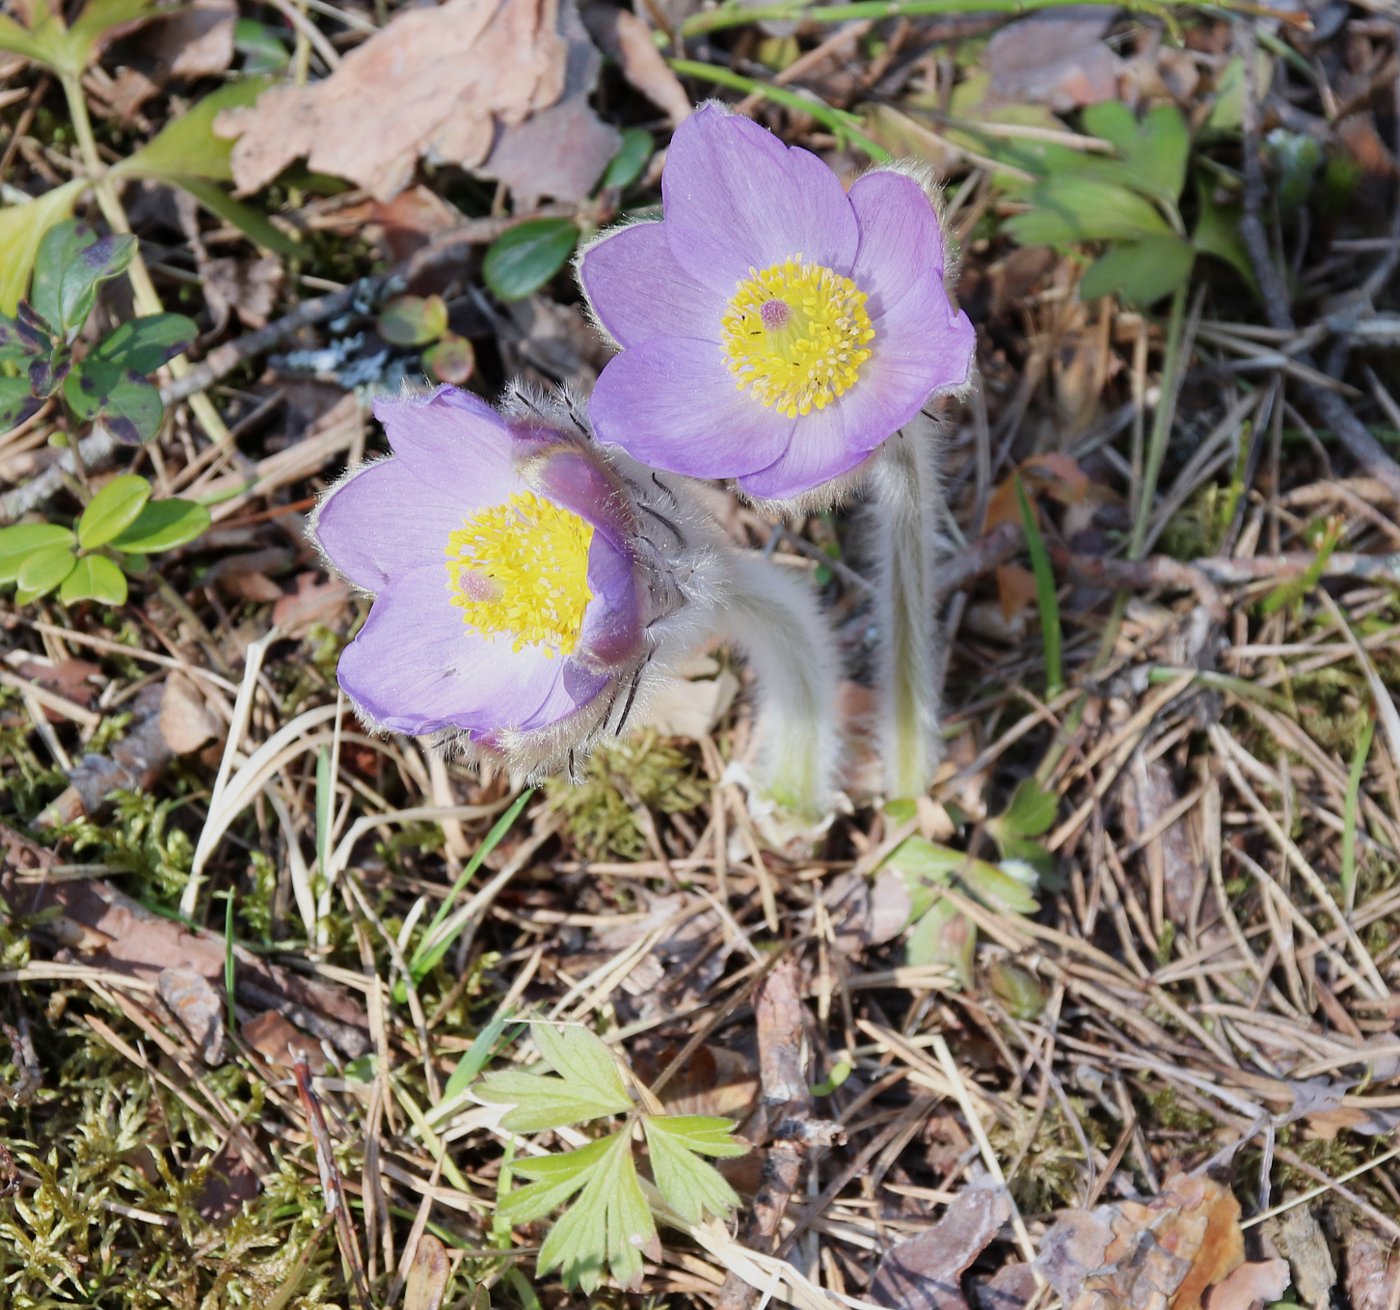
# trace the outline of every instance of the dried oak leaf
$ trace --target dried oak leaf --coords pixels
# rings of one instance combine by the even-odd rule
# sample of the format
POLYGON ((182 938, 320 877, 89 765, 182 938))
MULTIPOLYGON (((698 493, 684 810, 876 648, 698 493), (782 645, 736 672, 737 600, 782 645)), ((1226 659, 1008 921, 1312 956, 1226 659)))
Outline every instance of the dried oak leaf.
POLYGON ((473 169, 488 159, 501 129, 517 125, 560 100, 565 88, 568 45, 561 32, 559 0, 449 0, 439 7, 411 9, 397 14, 384 28, 348 54, 328 78, 303 88, 288 84, 270 89, 253 106, 221 113, 215 128, 221 135, 238 138, 231 154, 234 179, 240 193, 254 192, 303 155, 311 169, 354 181, 386 201, 408 185, 421 155, 473 169))
POLYGON ((899 1243, 883 1256, 871 1282, 869 1298, 878 1304, 903 1310, 969 1310, 960 1285, 961 1278, 1012 1215, 1010 1202, 1004 1189, 973 1185, 963 1190, 949 1205, 943 1216, 929 1230, 899 1243))

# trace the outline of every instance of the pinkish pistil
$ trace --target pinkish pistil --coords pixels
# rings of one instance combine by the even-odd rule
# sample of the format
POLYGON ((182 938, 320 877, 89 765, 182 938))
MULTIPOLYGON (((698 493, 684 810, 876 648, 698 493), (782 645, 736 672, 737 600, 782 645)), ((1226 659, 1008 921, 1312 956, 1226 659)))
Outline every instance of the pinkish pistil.
POLYGON ((766 301, 761 305, 760 312, 762 323, 768 331, 773 332, 781 330, 787 326, 790 320, 792 311, 787 303, 780 299, 771 299, 766 301))

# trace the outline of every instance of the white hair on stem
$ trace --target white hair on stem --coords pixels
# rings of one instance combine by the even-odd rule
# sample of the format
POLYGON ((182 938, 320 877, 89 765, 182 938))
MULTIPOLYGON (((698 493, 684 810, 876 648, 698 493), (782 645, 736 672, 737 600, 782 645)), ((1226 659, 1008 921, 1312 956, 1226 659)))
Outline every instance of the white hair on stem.
POLYGON ((760 794, 796 819, 819 822, 832 812, 842 751, 838 712, 840 671, 831 630, 812 587, 769 560, 748 552, 733 552, 727 560, 728 602, 716 613, 721 636, 742 650, 755 677, 755 734, 758 751, 752 774, 760 794))
POLYGON ((885 791, 890 798, 914 798, 925 795, 941 758, 940 711, 942 631, 937 621, 932 586, 934 568, 943 548, 941 521, 944 505, 937 463, 937 425, 926 415, 920 415, 885 444, 873 471, 869 517, 875 564, 876 619, 879 637, 877 679, 879 702, 878 734, 884 766, 885 791))

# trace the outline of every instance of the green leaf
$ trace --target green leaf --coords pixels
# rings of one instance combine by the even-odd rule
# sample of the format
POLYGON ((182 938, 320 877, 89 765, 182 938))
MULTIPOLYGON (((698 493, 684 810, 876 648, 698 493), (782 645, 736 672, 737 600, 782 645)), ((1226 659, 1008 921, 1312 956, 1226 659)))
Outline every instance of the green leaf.
POLYGON ((1188 277, 1194 262, 1195 253, 1190 243, 1173 235, 1113 245, 1091 265, 1082 277, 1079 288, 1079 299, 1088 302, 1106 295, 1116 294, 1129 304, 1145 309, 1173 291, 1188 277))
POLYGON ((960 872, 960 880, 972 895, 989 908, 1000 913, 1027 916, 1037 912, 1040 906, 1032 891, 1037 879, 1037 871, 1029 862, 1005 861, 999 865, 981 860, 971 860, 960 872))
POLYGON ((516 1161, 511 1165, 513 1173, 538 1180, 513 1192, 498 1204, 498 1216, 509 1228, 530 1223, 545 1216, 562 1205, 587 1182, 590 1172, 611 1150, 620 1134, 614 1134, 575 1150, 516 1161))
POLYGON ((1192 241, 1197 250, 1226 262, 1238 273, 1257 296, 1259 291, 1256 275, 1241 233, 1242 205, 1223 205, 1216 202, 1213 188, 1204 178, 1198 183, 1198 214, 1192 241))
POLYGON ((643 1253, 660 1256, 655 1224, 638 1179, 629 1143, 622 1133, 605 1140, 609 1148, 594 1168, 577 1201, 554 1226, 541 1248, 537 1270, 541 1276, 558 1267, 563 1285, 590 1293, 600 1284, 605 1270, 624 1288, 634 1288, 641 1282, 643 1253))
POLYGON ((198 328, 192 320, 180 314, 162 313, 129 320, 115 329, 93 351, 96 356, 140 375, 149 375, 172 358, 184 352, 197 338, 198 328))
POLYGON ((964 989, 971 987, 977 931, 975 924, 946 898, 939 898, 913 926, 906 944, 906 960, 909 965, 919 967, 941 965, 947 968, 964 989))
POLYGON ((158 431, 164 414, 159 391, 139 375, 102 358, 94 353, 71 371, 64 385, 64 396, 70 407, 79 418, 104 424, 117 440, 126 444, 138 445, 152 438, 158 431))
POLYGON ((988 824, 994 834, 1024 837, 1041 836, 1051 828, 1057 815, 1059 802, 1056 794, 1041 787, 1033 776, 1019 783, 1005 811, 988 824))
POLYGON ((0 436, 8 432, 23 422, 37 410, 41 401, 34 397, 28 377, 0 377, 0 436))
POLYGON ((483 275, 489 289, 503 302, 525 298, 542 288, 569 260, 578 241, 579 231, 573 223, 563 218, 544 218, 526 222, 502 234, 490 247, 483 262, 483 275))
POLYGON ((188 178, 201 178, 212 181, 229 182, 233 178, 231 162, 234 140, 214 134, 214 122, 222 111, 251 105, 273 84, 269 78, 246 78, 229 83, 205 97, 183 113, 172 118, 162 130, 139 150, 113 165, 110 174, 115 177, 138 176, 179 183, 188 178))
POLYGON ((60 585, 59 598, 65 605, 87 600, 96 600, 109 605, 120 605, 125 603, 128 593, 127 580, 116 564, 104 555, 87 555, 78 559, 74 568, 60 585))
POLYGON ((531 1033, 544 1060, 559 1076, 510 1071, 492 1072, 484 1077, 476 1095, 486 1103, 515 1105, 500 1121, 510 1131, 530 1133, 583 1122, 629 1111, 633 1105, 609 1049, 594 1035, 578 1025, 557 1029, 545 1023, 532 1024, 531 1033))
POLYGON ((72 546, 76 537, 70 529, 56 524, 44 523, 26 523, 0 528, 0 584, 16 582, 26 558, 45 549, 72 546))
POLYGON ((0 314, 0 362, 22 362, 36 355, 44 356, 50 354, 53 348, 49 335, 32 320, 32 315, 17 317, 0 314))
POLYGON ((21 564, 16 579, 19 590, 31 599, 36 599, 58 587, 72 571, 78 561, 68 545, 57 544, 42 548, 27 556, 21 564))
POLYGON ((67 51, 66 32, 60 24, 53 22, 46 9, 39 7, 42 20, 27 28, 8 16, 0 15, 0 50, 6 50, 58 71, 62 69, 67 51))
POLYGON ((621 145, 605 171, 601 185, 605 189, 623 189, 631 185, 641 174, 654 152, 655 144, 650 132, 639 128, 628 128, 623 131, 621 145))
POLYGON ((278 228, 260 211, 230 195, 213 182, 190 176, 162 179, 177 185, 218 218, 237 228, 263 248, 287 257, 304 256, 305 251, 299 240, 278 228))
POLYGON ((690 1223, 698 1223, 707 1215, 725 1218, 738 1203, 738 1195, 718 1171, 697 1156, 704 1155, 730 1157, 745 1154, 748 1147, 732 1138, 732 1121, 702 1116, 643 1116, 642 1121, 651 1156, 652 1173, 657 1186, 668 1205, 690 1223))
POLYGON ((286 69, 290 61, 290 54, 271 28, 252 19, 240 18, 235 22, 234 37, 234 50, 244 58, 243 70, 246 75, 270 74, 279 75, 286 69))
POLYGON ((35 259, 44 236, 54 225, 68 217, 79 194, 87 184, 86 179, 78 177, 27 202, 0 208, 0 313, 13 314, 28 286, 35 259))
POLYGON ((378 315, 376 328, 387 343, 403 346, 418 346, 439 340, 448 329, 448 313, 446 303, 440 295, 435 294, 425 297, 410 295, 396 296, 387 303, 378 315))
POLYGON ((1190 141, 1187 123, 1176 106, 1165 104, 1152 107, 1140 121, 1128 107, 1117 101, 1107 101, 1084 108, 1082 119, 1086 131, 1113 144, 1121 156, 1134 186, 1152 196, 1173 205, 1179 200, 1185 183, 1190 141))
POLYGON ((1172 235, 1170 225, 1150 202, 1131 190, 1091 177, 1067 175, 1048 178, 1032 186, 1027 197, 1033 208, 1006 221, 1006 230, 1022 245, 1059 245, 1088 240, 1139 239, 1143 237, 1172 235))
POLYGON ((136 238, 128 234, 100 236, 89 224, 67 219, 46 232, 37 254, 31 300, 34 308, 66 341, 72 341, 93 308, 99 283, 118 276, 128 268, 137 250, 136 238))
POLYGON ((95 53, 118 34, 118 29, 129 29, 156 16, 156 7, 160 0, 88 0, 77 20, 68 31, 69 69, 76 73, 85 69, 95 53))
POLYGON ((151 485, 145 478, 135 475, 124 475, 114 478, 100 489, 85 509, 77 525, 78 542, 83 549, 90 550, 113 541, 137 519, 151 495, 151 485))
POLYGON ((1047 547, 1041 531, 1037 514, 1017 473, 1012 476, 1033 571, 1042 635, 1046 672, 1046 698, 1053 698, 1063 686, 1062 655, 1063 638, 1057 592, 1047 547))
POLYGON ((199 503, 181 498, 168 498, 148 502, 129 526, 109 543, 113 548, 127 554, 145 555, 172 549, 195 539, 209 528, 211 521, 209 510, 199 503))
POLYGON ((471 341, 453 332, 447 332, 442 338, 423 352, 422 361, 425 372, 436 381, 462 386, 469 380, 475 369, 475 356, 471 341))

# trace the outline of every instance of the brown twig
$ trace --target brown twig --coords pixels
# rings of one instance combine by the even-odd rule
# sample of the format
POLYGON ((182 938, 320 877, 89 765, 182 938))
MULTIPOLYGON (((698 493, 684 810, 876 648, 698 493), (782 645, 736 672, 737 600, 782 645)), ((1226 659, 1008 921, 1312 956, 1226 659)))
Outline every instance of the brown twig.
MULTIPOLYGON (((1262 218, 1265 184, 1260 156, 1257 88, 1254 84, 1258 38, 1253 24, 1243 23, 1237 31, 1246 79, 1241 123, 1244 173, 1244 203, 1240 231, 1257 278, 1269 323, 1276 331, 1297 332, 1284 282, 1270 252, 1262 218)), ((1336 391, 1306 382, 1301 388, 1310 405, 1357 463, 1400 497, 1400 468, 1336 391)), ((1322 371, 1334 377, 1341 369, 1349 347, 1345 338, 1339 341, 1322 371)), ((1302 367, 1319 368, 1309 353, 1301 350, 1293 357, 1302 367)), ((1393 268, 1383 270, 1387 277, 1393 268)))

